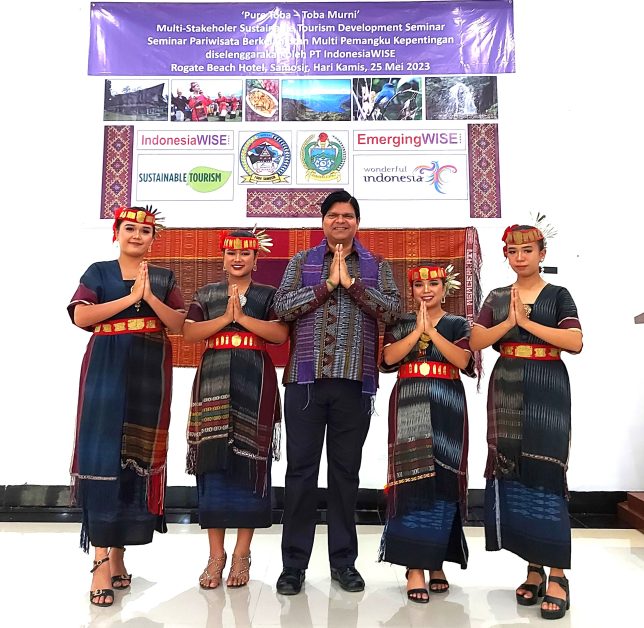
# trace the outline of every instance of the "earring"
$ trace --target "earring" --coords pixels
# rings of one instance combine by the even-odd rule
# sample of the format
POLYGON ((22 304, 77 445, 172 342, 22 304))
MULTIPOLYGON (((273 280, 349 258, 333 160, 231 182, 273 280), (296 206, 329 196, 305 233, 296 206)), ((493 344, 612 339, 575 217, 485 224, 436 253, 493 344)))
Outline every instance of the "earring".
POLYGON ((446 301, 446 297, 444 294, 443 297, 441 298, 441 302, 443 305, 446 301))
POLYGON ((255 271, 257 271, 257 266, 256 264, 254 265, 252 270, 255 271))

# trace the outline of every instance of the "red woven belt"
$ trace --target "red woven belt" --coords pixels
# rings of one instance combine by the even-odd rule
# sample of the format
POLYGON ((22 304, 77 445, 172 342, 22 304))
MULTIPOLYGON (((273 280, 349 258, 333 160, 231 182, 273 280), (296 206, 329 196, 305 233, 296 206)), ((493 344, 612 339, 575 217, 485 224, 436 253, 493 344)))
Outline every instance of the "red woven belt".
POLYGON ((460 379, 460 374, 458 369, 452 365, 447 363, 431 361, 414 361, 404 364, 399 368, 398 375, 401 378, 418 378, 427 377, 431 378, 452 379, 450 380, 460 379))
POLYGON ((257 335, 250 332, 220 332, 206 339, 206 348, 213 349, 235 349, 264 350, 266 346, 265 341, 257 335))

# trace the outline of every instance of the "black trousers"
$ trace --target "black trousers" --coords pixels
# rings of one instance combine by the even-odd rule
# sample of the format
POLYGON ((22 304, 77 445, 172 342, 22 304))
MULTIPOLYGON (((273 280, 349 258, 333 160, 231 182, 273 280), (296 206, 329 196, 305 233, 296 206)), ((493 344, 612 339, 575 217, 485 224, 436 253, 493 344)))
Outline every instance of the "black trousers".
POLYGON ((358 551, 355 518, 362 450, 369 429, 371 413, 371 396, 362 394, 362 382, 344 379, 321 379, 310 385, 287 384, 285 395, 285 417, 287 452, 287 469, 285 479, 285 495, 282 544, 283 567, 307 568, 314 540, 317 502, 317 482, 325 432, 328 470, 327 495, 328 548, 330 565, 337 568, 354 565, 358 551))

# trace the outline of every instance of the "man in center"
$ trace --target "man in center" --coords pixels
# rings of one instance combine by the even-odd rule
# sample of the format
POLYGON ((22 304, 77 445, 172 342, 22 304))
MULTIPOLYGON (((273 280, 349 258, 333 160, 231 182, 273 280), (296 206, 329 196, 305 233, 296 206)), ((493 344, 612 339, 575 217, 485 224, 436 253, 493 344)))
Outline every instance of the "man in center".
POLYGON ((318 246, 297 253, 290 261, 274 299, 274 310, 279 317, 291 323, 290 356, 284 372, 287 451, 282 546, 283 570, 277 582, 277 593, 290 596, 300 592, 312 550, 317 514, 317 481, 325 433, 328 465, 327 497, 328 551, 332 577, 346 591, 356 592, 364 589, 364 580, 355 567, 358 550, 355 517, 362 449, 369 429, 373 397, 377 389, 378 322, 391 323, 400 315, 401 299, 388 262, 363 247, 356 238, 360 220, 360 208, 357 200, 343 189, 329 194, 321 205, 324 238, 318 246))

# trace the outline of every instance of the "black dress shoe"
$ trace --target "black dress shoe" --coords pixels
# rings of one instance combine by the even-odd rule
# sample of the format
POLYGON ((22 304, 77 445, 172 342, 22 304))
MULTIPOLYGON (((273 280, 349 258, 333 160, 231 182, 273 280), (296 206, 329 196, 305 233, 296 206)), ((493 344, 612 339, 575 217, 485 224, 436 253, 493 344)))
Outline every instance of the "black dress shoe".
POLYGON ((339 583, 342 589, 349 592, 359 592, 364 590, 365 586, 365 582, 360 574, 354 566, 347 566, 349 567, 331 568, 331 578, 339 583))
POLYGON ((285 567, 277 580, 276 587, 278 593, 284 595, 296 595, 301 591, 302 585, 305 579, 305 570, 303 569, 290 567, 285 567))

